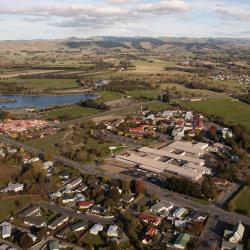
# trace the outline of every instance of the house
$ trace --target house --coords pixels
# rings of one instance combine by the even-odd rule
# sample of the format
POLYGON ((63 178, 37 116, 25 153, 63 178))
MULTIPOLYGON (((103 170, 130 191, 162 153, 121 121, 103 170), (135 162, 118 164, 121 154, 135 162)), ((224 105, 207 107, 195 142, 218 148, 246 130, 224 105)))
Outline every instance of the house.
POLYGON ((139 219, 145 223, 152 224, 155 226, 158 226, 161 222, 162 218, 161 220, 161 217, 155 215, 143 213, 142 212, 139 216, 139 219))
POLYGON ((82 209, 86 209, 91 207, 95 204, 94 201, 78 201, 77 204, 78 207, 82 209))
POLYGON ((191 111, 187 111, 189 112, 186 112, 185 116, 185 120, 190 121, 192 121, 194 117, 193 113, 191 111))
POLYGON ((172 117, 173 115, 173 111, 169 110, 167 110, 163 112, 162 115, 162 116, 167 117, 172 117))
POLYGON ((61 214, 53 218, 49 225, 48 226, 49 229, 54 230, 58 228, 64 224, 64 223, 68 221, 69 217, 67 215, 63 215, 61 214))
POLYGON ((103 227, 104 229, 103 225, 99 224, 95 224, 90 230, 90 234, 92 234, 96 235, 100 232, 103 231, 103 227))
POLYGON ((72 231, 77 232, 81 231, 86 229, 88 225, 87 223, 83 221, 79 221, 79 222, 72 224, 70 227, 72 231))
POLYGON ((196 222, 201 222, 205 221, 208 216, 208 215, 207 213, 203 213, 195 212, 189 216, 189 220, 196 222))
POLYGON ((12 232, 12 227, 10 223, 9 222, 5 222, 5 221, 1 223, 0 226, 1 231, 1 235, 3 239, 10 237, 12 232))
POLYGON ((47 161, 43 163, 44 170, 45 169, 47 169, 53 166, 54 163, 51 161, 47 161))
POLYGON ((41 160, 40 159, 39 157, 34 157, 30 159, 26 162, 29 163, 33 163, 41 160))
POLYGON ((70 181, 66 184, 66 189, 70 189, 70 190, 75 188, 81 184, 83 180, 81 177, 77 177, 79 178, 76 178, 70 181))
POLYGON ((34 234, 28 233, 27 235, 29 236, 27 237, 30 237, 34 243, 37 239, 37 238, 34 234))
POLYGON ((93 207, 92 205, 90 212, 93 214, 101 214, 105 213, 106 209, 99 205, 94 205, 93 207))
POLYGON ((62 203, 65 204, 67 204, 74 201, 74 197, 73 197, 69 195, 65 195, 62 199, 62 203))
POLYGON ((61 179, 65 179, 63 180, 68 179, 70 178, 70 173, 66 172, 67 171, 62 171, 62 172, 58 174, 58 177, 61 179))
POLYGON ((48 194, 49 198, 53 200, 58 198, 62 197, 62 193, 60 192, 56 192, 48 194))
POLYGON ((43 217, 25 217, 24 222, 24 224, 32 227, 33 226, 38 228, 42 228, 42 227, 46 226, 46 222, 43 217))
POLYGON ((118 230, 118 226, 114 225, 110 225, 108 228, 107 232, 107 236, 112 237, 118 237, 119 233, 118 230))
POLYGON ((158 231, 155 227, 151 227, 147 230, 146 235, 146 236, 151 237, 155 236, 158 232, 158 231))
POLYGON ((141 126, 133 128, 134 127, 130 127, 129 129, 129 132, 135 134, 144 134, 145 130, 145 125, 141 125, 141 126))
POLYGON ((76 190, 74 191, 79 192, 80 192, 80 193, 85 191, 85 189, 86 191, 88 187, 86 187, 88 186, 83 184, 79 186, 78 186, 76 190))
POLYGON ((41 216, 41 210, 39 206, 37 205, 30 205, 30 206, 26 208, 19 213, 19 217, 24 218, 30 216, 30 217, 33 216, 31 217, 37 216, 41 216))
POLYGON ((244 234, 245 229, 244 225, 240 222, 238 223, 234 226, 233 230, 225 230, 224 232, 224 236, 223 238, 228 241, 233 243, 237 243, 241 242, 242 239, 244 234))
POLYGON ((175 248, 180 249, 185 249, 187 244, 190 239, 190 235, 185 233, 179 233, 173 244, 175 248))
POLYGON ((124 204, 128 204, 132 202, 135 198, 134 194, 128 194, 130 195, 126 195, 121 198, 121 202, 126 203, 124 204))
POLYGON ((221 133, 222 131, 222 136, 224 139, 231 138, 233 137, 233 133, 232 130, 231 130, 228 128, 222 128, 221 133))
POLYGON ((187 225, 187 221, 185 220, 174 220, 174 223, 175 227, 186 227, 187 225))
POLYGON ((161 201, 157 203, 150 208, 150 212, 155 213, 157 214, 162 212, 165 211, 170 211, 173 207, 173 203, 166 201, 161 201))
POLYGON ((188 213, 187 209, 185 208, 177 208, 173 214, 174 217, 180 219, 186 214, 188 213))
POLYGON ((9 183, 6 187, 1 190, 0 191, 0 192, 4 193, 11 192, 18 192, 23 191, 24 187, 24 184, 14 183, 9 183))

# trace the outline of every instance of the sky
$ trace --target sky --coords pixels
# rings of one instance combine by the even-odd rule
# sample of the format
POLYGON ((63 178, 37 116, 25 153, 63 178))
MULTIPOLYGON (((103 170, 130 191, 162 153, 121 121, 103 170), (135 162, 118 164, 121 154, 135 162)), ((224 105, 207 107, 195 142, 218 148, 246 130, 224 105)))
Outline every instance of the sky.
POLYGON ((0 40, 37 39, 55 39, 73 37, 108 36, 148 36, 157 37, 161 36, 176 37, 221 37, 244 38, 250 38, 250 0, 0 0, 0 40))

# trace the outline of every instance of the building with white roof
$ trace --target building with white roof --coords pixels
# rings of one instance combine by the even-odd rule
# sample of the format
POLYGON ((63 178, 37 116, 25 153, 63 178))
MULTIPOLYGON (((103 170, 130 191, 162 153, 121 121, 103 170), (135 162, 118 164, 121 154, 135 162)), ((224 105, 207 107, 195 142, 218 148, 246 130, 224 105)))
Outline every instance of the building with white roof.
POLYGON ((74 189, 75 188, 82 183, 83 179, 80 177, 77 178, 72 180, 66 184, 66 188, 70 190, 70 189, 74 189))
POLYGON ((112 237, 118 237, 118 233, 119 235, 118 230, 118 226, 114 225, 110 225, 107 231, 107 236, 112 237))
POLYGON ((184 215, 188 212, 186 208, 178 208, 173 214, 174 217, 180 219, 184 216, 182 215, 184 215))
POLYGON ((103 225, 99 224, 95 224, 90 230, 90 233, 96 235, 100 232, 103 231, 104 228, 103 225))
POLYGON ((9 192, 13 191, 11 192, 16 192, 23 191, 24 187, 24 184, 14 183, 9 183, 8 185, 1 190, 0 191, 0 192, 5 193, 9 192))
POLYGON ((0 224, 1 231, 1 235, 3 239, 10 237, 11 235, 12 228, 10 223, 9 222, 5 222, 5 221, 0 224))
POLYGON ((171 202, 165 201, 161 201, 155 204, 150 208, 150 212, 155 213, 160 213, 166 211, 170 211, 173 207, 173 203, 171 202))
POLYGON ((53 166, 54 163, 51 161, 47 161, 43 163, 44 170, 45 169, 47 169, 53 166))

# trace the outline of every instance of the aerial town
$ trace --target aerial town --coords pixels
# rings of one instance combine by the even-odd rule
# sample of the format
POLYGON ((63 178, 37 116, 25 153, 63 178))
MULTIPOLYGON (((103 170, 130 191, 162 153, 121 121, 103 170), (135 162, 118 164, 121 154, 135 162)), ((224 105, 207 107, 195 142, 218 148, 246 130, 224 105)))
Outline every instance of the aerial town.
POLYGON ((0 2, 0 250, 219 250, 250 250, 250 36, 249 1, 140 0, 76 0, 50 1, 10 0, 0 2))

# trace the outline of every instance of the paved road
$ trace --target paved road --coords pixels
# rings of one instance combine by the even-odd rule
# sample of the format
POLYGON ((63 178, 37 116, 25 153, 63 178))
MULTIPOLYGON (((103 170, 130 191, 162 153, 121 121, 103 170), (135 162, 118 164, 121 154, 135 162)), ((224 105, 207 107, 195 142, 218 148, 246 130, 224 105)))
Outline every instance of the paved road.
POLYGON ((54 211, 61 214, 64 214, 70 217, 79 219, 81 220, 90 221, 94 223, 100 223, 105 225, 108 224, 112 224, 114 220, 114 218, 106 218, 99 216, 89 214, 85 213, 77 213, 76 210, 72 209, 68 207, 60 206, 56 204, 44 201, 40 201, 42 202, 39 202, 39 206, 45 209, 50 209, 48 210, 54 211))

